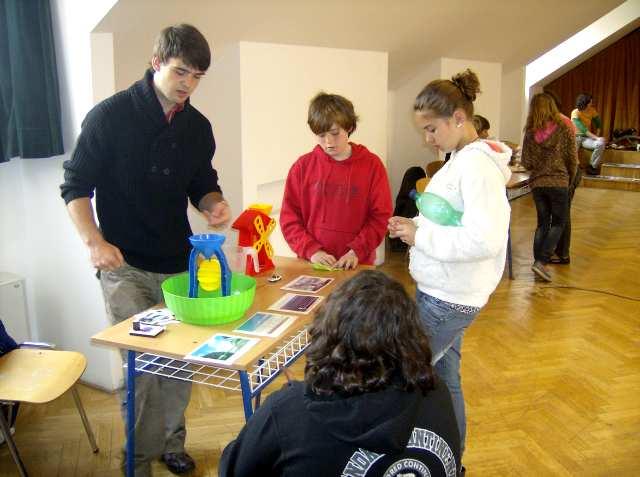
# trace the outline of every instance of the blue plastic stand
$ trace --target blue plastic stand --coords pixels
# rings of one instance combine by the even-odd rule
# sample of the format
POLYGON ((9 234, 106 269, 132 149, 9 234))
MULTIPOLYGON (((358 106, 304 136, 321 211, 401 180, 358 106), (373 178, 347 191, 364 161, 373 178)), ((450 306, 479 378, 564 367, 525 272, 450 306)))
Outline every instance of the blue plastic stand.
POLYGON ((231 273, 225 256, 221 247, 225 240, 225 236, 217 234, 197 234, 190 237, 189 239, 193 247, 190 254, 189 263, 189 298, 198 298, 197 261, 196 261, 198 254, 202 254, 206 259, 210 259, 214 254, 220 263, 222 296, 229 296, 231 287, 231 273))

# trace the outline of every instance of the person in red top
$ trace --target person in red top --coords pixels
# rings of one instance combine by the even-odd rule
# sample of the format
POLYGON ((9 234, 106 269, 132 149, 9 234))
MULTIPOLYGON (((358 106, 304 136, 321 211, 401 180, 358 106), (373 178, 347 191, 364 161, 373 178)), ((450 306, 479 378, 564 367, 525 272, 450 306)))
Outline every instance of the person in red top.
POLYGON ((356 128, 357 118, 352 103, 342 96, 321 92, 311 100, 308 115, 308 125, 317 138, 318 144, 312 151, 300 157, 293 165, 288 173, 280 216, 280 224, 284 237, 291 248, 298 256, 314 263, 336 268, 353 269, 359 264, 374 264, 375 250, 385 237, 387 223, 393 209, 387 173, 379 157, 368 150, 365 146, 349 142, 349 137, 356 128))

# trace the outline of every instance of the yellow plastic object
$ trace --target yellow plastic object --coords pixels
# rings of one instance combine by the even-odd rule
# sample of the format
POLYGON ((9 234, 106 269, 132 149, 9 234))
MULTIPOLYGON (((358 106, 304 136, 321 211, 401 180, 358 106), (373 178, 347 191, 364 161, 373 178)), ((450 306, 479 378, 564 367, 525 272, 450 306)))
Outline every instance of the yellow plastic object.
POLYGON ((249 205, 248 209, 255 210, 259 211, 267 215, 270 215, 272 209, 272 205, 270 204, 259 203, 255 203, 250 205, 249 205))
POLYGON ((258 253, 262 247, 265 251, 270 260, 274 255, 272 246, 268 240, 269 236, 275 227, 275 220, 271 220, 266 228, 266 230, 261 217, 257 215, 254 219, 254 226, 256 231, 259 235, 258 239, 253 245, 254 248, 258 253))
POLYGON ((219 289, 221 285, 221 269, 218 260, 211 258, 213 259, 206 259, 201 262, 198 268, 197 276, 200 287, 204 290, 209 291, 213 291, 219 289))

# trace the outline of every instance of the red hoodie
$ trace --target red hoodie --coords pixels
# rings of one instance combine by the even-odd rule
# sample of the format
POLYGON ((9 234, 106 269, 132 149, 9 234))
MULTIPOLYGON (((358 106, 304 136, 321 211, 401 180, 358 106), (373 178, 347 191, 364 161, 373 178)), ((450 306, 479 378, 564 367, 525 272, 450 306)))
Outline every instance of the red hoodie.
POLYGON ((388 220, 393 210, 389 184, 386 171, 379 158, 362 145, 351 143, 352 155, 344 161, 336 161, 324 152, 318 144, 310 153, 301 156, 291 167, 287 179, 280 216, 280 223, 283 234, 290 247, 300 257, 308 260, 316 252, 321 249, 339 259, 352 248, 362 264, 374 264, 375 250, 385 236, 388 220))

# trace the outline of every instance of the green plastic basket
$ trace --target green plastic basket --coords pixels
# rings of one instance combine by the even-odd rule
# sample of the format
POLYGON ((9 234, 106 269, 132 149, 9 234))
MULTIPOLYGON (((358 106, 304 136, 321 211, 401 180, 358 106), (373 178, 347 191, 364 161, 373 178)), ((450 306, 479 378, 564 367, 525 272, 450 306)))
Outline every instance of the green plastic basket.
POLYGON ((231 286, 231 296, 221 296, 221 290, 211 291, 206 291, 199 287, 198 298, 189 298, 189 273, 183 273, 166 279, 162 284, 162 289, 166 306, 175 314, 177 319, 186 323, 201 325, 214 325, 228 323, 240 319, 252 304, 255 296, 256 282, 254 278, 238 273, 232 273, 231 286))

